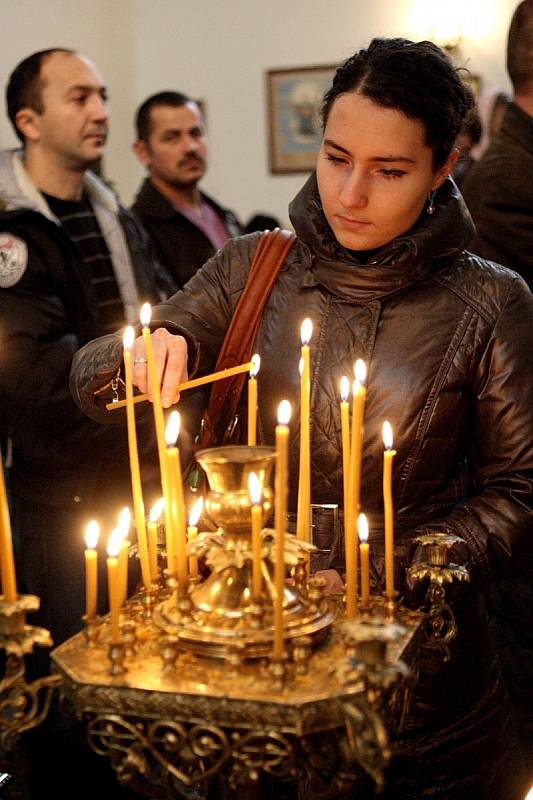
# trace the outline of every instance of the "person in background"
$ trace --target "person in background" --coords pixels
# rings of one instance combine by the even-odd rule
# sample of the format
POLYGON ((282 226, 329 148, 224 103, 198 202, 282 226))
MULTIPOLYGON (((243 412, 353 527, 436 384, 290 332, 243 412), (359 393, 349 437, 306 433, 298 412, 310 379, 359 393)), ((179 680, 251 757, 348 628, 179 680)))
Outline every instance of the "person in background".
POLYGON ((499 89, 493 89, 486 92, 482 92, 477 104, 482 130, 481 137, 478 143, 472 147, 471 155, 475 161, 479 160, 487 148, 492 138, 500 127, 505 112, 511 100, 510 95, 506 92, 499 89))
POLYGON ((104 152, 108 129, 108 109, 105 83, 96 66, 85 56, 68 49, 56 48, 29 55, 12 71, 7 88, 7 112, 23 147, 0 153, 0 331, 3 368, 0 373, 0 415, 3 439, 9 439, 12 450, 11 482, 13 524, 17 546, 17 574, 21 590, 41 597, 41 609, 30 621, 48 628, 56 645, 81 629, 84 610, 84 527, 93 516, 114 515, 131 502, 127 465, 127 441, 123 430, 106 431, 79 413, 67 386, 72 355, 85 341, 137 319, 140 302, 159 302, 175 289, 172 280, 156 262, 147 233, 89 168, 104 152))
POLYGON ((482 131, 481 122, 477 108, 473 107, 465 119, 456 143, 459 155, 453 171, 453 178, 460 189, 468 173, 475 161, 471 154, 472 148, 480 142, 482 131))
MULTIPOLYGON (((308 316, 313 322, 311 425, 312 503, 344 505, 339 384, 342 374, 349 375, 358 356, 368 364, 360 506, 370 521, 373 592, 383 591, 382 423, 386 419, 393 423, 396 458, 393 486, 396 520, 395 561, 398 590, 409 601, 404 569, 419 558, 415 538, 424 531, 449 531, 465 541, 452 557, 468 566, 472 582, 453 601, 459 634, 450 644, 450 659, 422 667, 403 734, 392 741, 393 755, 383 797, 389 800, 438 799, 523 800, 510 707, 487 628, 485 593, 496 577, 531 550, 533 463, 531 432, 533 425, 531 356, 533 297, 518 274, 469 254, 465 249, 473 233, 472 220, 450 175, 457 157, 455 142, 473 101, 448 57, 433 43, 377 38, 339 67, 323 102, 323 136, 316 168, 290 206, 290 217, 297 236, 266 302, 254 348, 261 356, 258 444, 274 442, 278 402, 288 398, 293 408, 288 509, 297 508, 300 324, 308 316)), ((154 310, 162 402, 167 407, 178 399, 177 385, 189 371, 211 372, 240 297, 261 234, 232 239, 181 291, 154 310)), ((104 387, 110 371, 120 375, 123 354, 120 337, 108 336, 88 344, 75 357, 70 381, 75 399, 94 419, 106 420, 104 387)), ((343 591, 343 541, 332 541, 331 568, 321 572, 329 588, 343 591)), ((147 368, 139 362, 134 378, 140 392, 147 391, 147 368)), ((142 336, 134 344, 135 357, 145 357, 142 336)), ((246 417, 245 397, 240 412, 246 417)))
POLYGON ((507 47, 507 68, 513 88, 513 98, 506 111, 500 128, 477 164, 472 168, 463 187, 463 193, 476 227, 476 235, 470 246, 472 252, 512 268, 521 274, 533 289, 533 0, 523 0, 516 8, 510 24, 507 47))
POLYGON ((136 115, 137 139, 133 146, 134 153, 149 172, 135 199, 132 209, 151 234, 159 258, 173 276, 179 287, 183 287, 204 262, 231 237, 238 235, 243 231, 234 213, 221 206, 198 187, 207 169, 208 144, 203 117, 198 104, 183 94, 172 91, 164 91, 149 97, 139 108, 136 115))
POLYGON ((246 224, 243 233, 251 233, 259 231, 273 230, 281 227, 280 223, 277 218, 265 214, 259 213, 251 216, 246 224))

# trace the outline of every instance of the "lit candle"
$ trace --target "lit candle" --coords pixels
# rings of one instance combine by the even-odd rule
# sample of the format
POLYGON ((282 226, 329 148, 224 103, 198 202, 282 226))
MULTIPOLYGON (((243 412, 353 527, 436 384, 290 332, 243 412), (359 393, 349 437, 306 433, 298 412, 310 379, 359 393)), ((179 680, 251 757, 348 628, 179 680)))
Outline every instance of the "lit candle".
POLYGON ((350 446, 349 407, 348 401, 350 385, 347 377, 343 376, 341 380, 340 390, 341 400, 340 406, 341 416, 341 431, 342 453, 343 475, 343 505, 345 510, 347 505, 349 473, 350 446))
MULTIPOLYGON (((197 527, 203 508, 203 497, 199 497, 194 504, 189 515, 187 534, 187 538, 188 542, 192 542, 197 538, 198 532, 198 527, 197 527)), ((198 578, 198 557, 195 555, 190 555, 188 560, 190 577, 194 579, 198 578)))
POLYGON ((11 528, 9 510, 5 485, 4 472, 4 464, 1 450, 0 453, 0 564, 1 586, 3 598, 5 602, 14 603, 17 598, 16 576, 15 571, 11 528))
POLYGON ((146 589, 150 588, 150 572, 147 546, 143 500, 140 474, 135 417, 135 407, 133 401, 132 365, 131 354, 134 337, 134 329, 129 325, 125 330, 123 338, 123 345, 124 349, 123 356, 125 372, 126 403, 128 442, 132 492, 135 520, 136 524, 139 554, 143 582, 146 589))
MULTIPOLYGON (((172 532, 175 537, 175 566, 172 570, 172 574, 177 570, 179 591, 186 591, 188 569, 186 549, 186 535, 185 510, 181 470, 178 447, 174 446, 179 435, 180 425, 180 412, 173 410, 169 416, 166 431, 168 475, 168 479, 171 501, 172 532)), ((168 520, 167 522, 167 548, 168 546, 168 520)))
POLYGON ((310 514, 311 492, 310 447, 310 357, 309 344, 312 334, 312 321, 306 317, 301 326, 301 332, 300 387, 300 448, 298 502, 297 517, 297 537, 304 541, 310 541, 310 514))
POLYGON ((287 507, 288 481, 288 450, 289 430, 288 425, 291 414, 291 407, 289 401, 285 400, 280 403, 278 410, 278 424, 275 430, 276 455, 275 494, 275 537, 276 559, 275 568, 274 629, 273 658, 282 660, 284 650, 283 611, 285 569, 284 558, 284 547, 287 507))
POLYGON ((128 563, 130 542, 128 536, 131 523, 131 515, 128 507, 124 507, 120 513, 117 528, 120 532, 121 536, 121 544, 118 557, 119 588, 120 586, 119 597, 121 607, 127 599, 128 589, 128 563))
POLYGON ((361 567, 361 602, 362 608, 366 610, 369 606, 370 592, 369 565, 369 549, 368 538, 369 532, 367 519, 365 514, 360 514, 358 518, 358 527, 360 546, 359 544, 361 567))
POLYGON ((251 361, 252 365, 249 372, 248 389, 248 446, 256 446, 257 417, 257 376, 260 366, 260 355, 254 354, 251 361))
POLYGON ((145 303, 141 308, 140 317, 142 328, 142 333, 145 344, 149 385, 151 390, 155 427, 161 475, 161 482, 163 493, 165 500, 165 514, 168 515, 167 502, 167 468, 164 416, 160 398, 160 384, 157 373, 157 369, 154 357, 149 325, 151 320, 151 307, 149 303, 145 303))
POLYGON ((158 524, 164 508, 164 498, 160 498, 152 507, 149 514, 149 519, 147 527, 148 539, 148 548, 151 579, 152 583, 156 583, 158 578, 157 536, 158 524))
POLYGON ((119 612, 120 614, 120 593, 118 569, 118 555, 120 550, 122 539, 122 532, 118 529, 114 529, 110 535, 107 548, 107 567, 109 604, 111 623, 111 641, 116 644, 120 639, 119 612))
POLYGON ((97 546, 99 535, 99 526, 97 520, 91 520, 88 524, 86 529, 85 538, 86 548, 84 552, 85 562, 86 590, 86 616, 88 620, 95 617, 97 609, 97 587, 98 583, 97 556, 97 546))
POLYGON ((255 472, 250 472, 248 480, 249 494, 252 505, 251 508, 251 533, 252 555, 252 595, 254 600, 260 599, 262 587, 262 570, 261 547, 262 516, 263 512, 261 501, 262 499, 262 488, 261 483, 255 472))
POLYGON ((366 376, 366 364, 359 358, 355 364, 355 379, 353 385, 352 418, 352 432, 350 450, 349 481, 348 502, 345 511, 345 548, 346 570, 346 612, 347 618, 352 618, 356 615, 357 599, 357 559, 356 532, 356 520, 359 513, 359 504, 363 434, 363 422, 366 391, 364 384, 366 376))
POLYGON ((383 489, 384 511, 385 541, 385 563, 386 597, 390 600, 394 600, 394 544, 393 521, 392 475, 393 459, 397 452, 392 449, 393 445, 393 437, 391 425, 387 420, 383 425, 384 460, 383 465, 383 489))

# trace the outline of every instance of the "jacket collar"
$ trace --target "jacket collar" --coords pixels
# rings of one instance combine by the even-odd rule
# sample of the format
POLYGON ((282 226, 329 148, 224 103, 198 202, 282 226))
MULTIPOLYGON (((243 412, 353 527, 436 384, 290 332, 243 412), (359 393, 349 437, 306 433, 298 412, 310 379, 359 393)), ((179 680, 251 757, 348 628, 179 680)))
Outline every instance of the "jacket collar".
POLYGON ((463 250, 474 234, 474 226, 461 194, 451 178, 447 178, 438 191, 435 200, 435 213, 430 217, 424 212, 409 231, 380 248, 367 264, 361 264, 354 253, 342 247, 335 238, 323 214, 314 172, 288 208, 296 233, 311 253, 310 266, 311 273, 305 281, 308 285, 321 284, 333 293, 352 300, 371 300, 399 291, 449 263, 463 250))
MULTIPOLYGON (((135 199, 134 206, 145 215, 150 218, 167 220, 180 213, 153 185, 148 177, 143 182, 139 191, 135 199)), ((208 203, 224 218, 226 212, 209 196, 200 191, 201 198, 208 203)))
POLYGON ((514 103, 510 103, 505 113, 500 129, 495 136, 496 142, 498 136, 504 135, 513 140, 515 144, 533 154, 533 118, 520 108, 514 103))

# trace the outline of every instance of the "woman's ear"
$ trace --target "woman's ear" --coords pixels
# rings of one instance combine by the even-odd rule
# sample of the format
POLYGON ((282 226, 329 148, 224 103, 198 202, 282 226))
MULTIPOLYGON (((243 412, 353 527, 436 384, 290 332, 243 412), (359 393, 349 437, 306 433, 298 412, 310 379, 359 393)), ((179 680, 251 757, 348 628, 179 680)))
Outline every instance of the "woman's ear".
POLYGON ((443 183, 447 176, 451 174, 459 156, 459 152, 457 148, 453 147, 444 165, 437 171, 431 188, 433 191, 438 189, 442 183, 443 183))

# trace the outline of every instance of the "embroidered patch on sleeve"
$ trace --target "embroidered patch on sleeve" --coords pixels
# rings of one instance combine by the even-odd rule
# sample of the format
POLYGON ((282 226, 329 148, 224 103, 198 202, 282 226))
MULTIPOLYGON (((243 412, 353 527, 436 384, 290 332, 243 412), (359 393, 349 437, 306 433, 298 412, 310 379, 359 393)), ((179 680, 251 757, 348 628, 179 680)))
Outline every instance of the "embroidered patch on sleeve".
POLYGON ((26 242, 10 233, 0 233, 0 288, 9 288, 16 285, 23 275, 26 269, 28 261, 28 252, 26 242))

